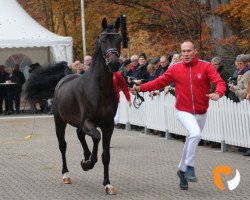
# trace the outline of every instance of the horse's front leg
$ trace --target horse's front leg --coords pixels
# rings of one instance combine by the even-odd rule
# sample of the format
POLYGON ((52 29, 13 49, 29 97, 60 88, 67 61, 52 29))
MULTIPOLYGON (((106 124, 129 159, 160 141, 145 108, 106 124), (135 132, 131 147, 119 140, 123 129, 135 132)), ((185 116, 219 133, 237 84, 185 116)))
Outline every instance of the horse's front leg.
POLYGON ((83 149, 83 153, 85 161, 89 160, 90 158, 91 153, 88 147, 85 137, 86 134, 79 128, 76 129, 78 130, 76 130, 78 138, 81 144, 83 149))
POLYGON ((81 162, 82 169, 85 171, 92 169, 97 161, 98 145, 101 138, 100 132, 98 131, 92 122, 87 119, 86 119, 84 123, 83 129, 83 133, 84 132, 92 137, 93 143, 93 149, 91 155, 88 160, 86 160, 81 162))
POLYGON ((110 183, 109 176, 109 172, 110 154, 110 143, 113 131, 113 124, 108 125, 106 124, 105 126, 101 128, 102 130, 103 136, 102 140, 103 146, 102 160, 104 167, 104 176, 103 185, 105 186, 105 190, 107 194, 112 194, 112 195, 117 193, 117 189, 113 186, 110 183))

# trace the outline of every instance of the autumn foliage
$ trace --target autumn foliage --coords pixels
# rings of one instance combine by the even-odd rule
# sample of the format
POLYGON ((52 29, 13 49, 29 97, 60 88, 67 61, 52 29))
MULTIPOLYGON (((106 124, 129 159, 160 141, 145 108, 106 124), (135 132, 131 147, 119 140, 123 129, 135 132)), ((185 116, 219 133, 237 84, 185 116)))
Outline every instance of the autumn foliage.
MULTIPOLYGON (((217 45, 223 45, 234 52, 245 52, 249 51, 249 11, 250 5, 249 0, 232 0, 231 3, 218 7, 215 14, 223 16, 229 25, 236 30, 231 37, 218 40, 215 43, 211 37, 211 31, 207 24, 205 19, 211 12, 207 5, 198 0, 153 0, 149 1, 141 0, 85 0, 85 21, 87 49, 88 54, 92 54, 96 39, 100 32, 100 24, 103 17, 107 17, 110 22, 112 22, 123 13, 127 15, 127 24, 130 52, 127 48, 122 50, 123 54, 130 55, 136 53, 145 52, 150 58, 164 54, 169 54, 174 50, 179 50, 179 43, 186 39, 193 39, 198 45, 200 57, 207 58, 213 56, 213 48, 217 45)), ((58 34, 68 36, 72 36, 74 41, 74 58, 82 61, 82 38, 81 19, 80 0, 19 0, 23 7, 28 11, 31 16, 48 29, 58 34)))
POLYGON ((234 53, 249 53, 250 45, 250 1, 248 0, 232 0, 230 4, 222 5, 217 8, 216 13, 219 15, 223 16, 227 23, 232 27, 234 31, 232 36, 228 38, 224 39, 220 41, 221 44, 227 46, 229 49, 234 50, 234 53))

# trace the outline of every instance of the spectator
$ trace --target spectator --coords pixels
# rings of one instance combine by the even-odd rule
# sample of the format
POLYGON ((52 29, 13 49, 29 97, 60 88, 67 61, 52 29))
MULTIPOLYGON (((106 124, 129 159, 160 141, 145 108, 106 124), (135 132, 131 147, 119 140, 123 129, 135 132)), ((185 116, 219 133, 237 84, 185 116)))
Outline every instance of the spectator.
POLYGON ((90 68, 92 60, 92 57, 88 55, 84 57, 84 62, 81 66, 82 69, 81 74, 83 74, 90 68))
MULTIPOLYGON (((223 64, 222 66, 222 61, 220 57, 215 57, 213 58, 212 58, 211 62, 214 67, 215 67, 217 71, 220 75, 221 77, 225 82, 226 84, 230 76, 229 73, 225 70, 223 64)), ((225 95, 227 98, 230 91, 228 85, 227 84, 225 95)), ((211 85, 211 92, 212 94, 215 90, 215 87, 212 83, 211 85)))
MULTIPOLYGON (((227 81, 227 85, 229 89, 229 84, 237 85, 238 71, 238 69, 236 69, 233 73, 229 78, 227 81)), ((235 95, 235 93, 229 90, 228 98, 234 102, 238 103, 239 102, 239 98, 235 95)), ((236 61, 235 64, 236 68, 237 68, 236 61)))
MULTIPOLYGON (((139 56, 139 66, 135 68, 132 72, 131 76, 135 78, 137 80, 133 81, 136 84, 139 84, 144 83, 148 81, 150 76, 148 72, 147 71, 147 67, 148 63, 147 62, 147 58, 145 53, 141 53, 139 56)), ((129 79, 128 82, 131 83, 132 81, 133 80, 129 79)))
POLYGON ((9 81, 11 83, 16 83, 12 85, 9 85, 8 88, 7 94, 8 102, 8 107, 7 114, 12 114, 14 113, 13 102, 15 99, 15 98, 18 94, 18 90, 19 80, 16 74, 13 73, 13 69, 12 67, 8 67, 7 70, 8 75, 7 76, 6 81, 9 81))
POLYGON ((132 55, 130 59, 131 59, 131 68, 132 72, 135 68, 137 68, 139 64, 138 60, 138 58, 139 60, 138 55, 132 55))
POLYGON ((171 62, 169 65, 169 67, 174 64, 181 61, 180 54, 178 53, 174 53, 176 54, 173 54, 171 62))
POLYGON ((153 65, 156 70, 160 67, 160 58, 156 57, 155 58, 154 57, 150 63, 151 64, 153 65))
POLYGON ((131 75, 132 71, 131 61, 130 59, 126 59, 123 63, 122 66, 123 64, 123 68, 120 69, 120 72, 126 81, 127 83, 127 78, 131 75))
MULTIPOLYGON (((171 57, 171 61, 168 68, 172 66, 172 65, 177 63, 181 61, 180 57, 181 57, 179 53, 175 51, 174 51, 170 57, 169 60, 171 57)), ((165 95, 169 93, 175 96, 175 83, 171 83, 170 85, 164 88, 164 91, 165 95)))
POLYGON ((76 60, 72 65, 72 69, 74 69, 75 73, 78 74, 82 74, 83 72, 82 71, 81 62, 78 60, 76 60))
MULTIPOLYGON (((5 103, 5 112, 7 112, 8 108, 8 104, 7 97, 6 88, 3 86, 1 86, 0 89, 0 114, 4 113, 3 112, 3 100, 5 103)), ((8 75, 6 71, 5 73, 5 68, 2 64, 0 67, 0 83, 5 83, 8 75)))
POLYGON ((156 72, 155 78, 159 77, 161 75, 167 70, 169 66, 169 62, 167 57, 168 56, 164 55, 162 57, 161 55, 160 61, 160 65, 156 72))
POLYGON ((223 95, 226 89, 225 84, 214 67, 209 63, 198 59, 197 55, 197 49, 192 41, 184 41, 181 46, 182 57, 183 61, 175 64, 170 68, 161 76, 154 80, 136 87, 135 85, 131 91, 134 95, 137 92, 143 92, 156 90, 164 87, 174 82, 176 83, 176 114, 177 118, 182 125, 188 132, 187 134, 182 157, 178 167, 179 169, 177 173, 180 179, 180 188, 184 190, 188 190, 188 181, 196 182, 197 178, 195 174, 195 160, 198 144, 201 138, 201 133, 204 127, 206 119, 206 114, 208 107, 209 99, 216 101, 223 95), (209 80, 213 82, 216 86, 215 93, 209 94, 210 88, 210 84, 209 80))
POLYGON ((154 80, 155 79, 155 75, 156 71, 155 65, 150 63, 149 65, 148 63, 147 70, 148 74, 149 72, 149 77, 148 81, 154 80))
POLYGON ((14 99, 15 103, 15 108, 16 114, 19 114, 20 112, 20 103, 21 99, 22 87, 25 82, 25 78, 23 72, 20 71, 20 67, 19 64, 16 64, 14 68, 14 71, 13 72, 16 76, 18 80, 17 83, 17 91, 16 95, 14 99))
POLYGON ((250 79, 250 67, 248 64, 248 56, 244 54, 240 54, 242 55, 238 55, 236 59, 236 63, 238 70, 238 72, 237 85, 230 84, 229 87, 230 91, 234 92, 237 97, 238 97, 240 101, 244 99, 246 99, 247 95, 247 89, 248 83, 250 79))

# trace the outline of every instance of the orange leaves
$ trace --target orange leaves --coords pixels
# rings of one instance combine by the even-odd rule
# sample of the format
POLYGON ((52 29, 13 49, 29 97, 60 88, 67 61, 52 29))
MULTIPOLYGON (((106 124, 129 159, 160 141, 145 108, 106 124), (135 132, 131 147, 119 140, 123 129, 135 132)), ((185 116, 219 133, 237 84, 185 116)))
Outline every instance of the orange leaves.
POLYGON ((249 12, 250 8, 250 1, 248 0, 232 0, 230 4, 222 5, 217 8, 216 11, 217 14, 222 15, 227 18, 228 23, 232 25, 233 27, 241 29, 250 28, 250 16, 249 12))
MULTIPOLYGON (((215 13, 224 17, 227 21, 230 27, 234 28, 234 35, 224 40, 218 41, 211 36, 211 32, 217 31, 207 27, 205 20, 209 14, 210 10, 207 4, 192 0, 152 0, 148 1, 142 0, 85 0, 85 21, 87 50, 88 54, 92 54, 96 39, 101 29, 100 24, 103 17, 107 17, 109 22, 113 23, 118 16, 122 13, 126 14, 127 18, 127 25, 131 54, 138 53, 144 51, 150 58, 164 54, 169 54, 174 50, 179 49, 179 43, 185 39, 192 39, 196 41, 200 48, 200 54, 206 58, 210 56, 214 48, 220 45, 233 51, 239 50, 246 51, 250 43, 249 35, 250 23, 250 17, 249 13, 250 7, 250 0, 231 0, 230 4, 219 5, 215 13)), ((19 0, 24 6, 26 10, 42 24, 51 30, 59 34, 72 36, 74 41, 74 51, 75 59, 82 60, 82 45, 80 0, 19 0)), ((127 55, 127 49, 122 51, 127 55)))
POLYGON ((234 44, 237 49, 238 47, 238 51, 242 53, 243 52, 249 52, 250 46, 249 47, 250 41, 250 12, 249 14, 250 6, 250 1, 248 0, 232 0, 230 4, 224 5, 219 6, 216 10, 216 13, 225 17, 227 22, 230 26, 234 28, 234 33, 235 34, 228 38, 223 40, 224 45, 230 45, 234 44))

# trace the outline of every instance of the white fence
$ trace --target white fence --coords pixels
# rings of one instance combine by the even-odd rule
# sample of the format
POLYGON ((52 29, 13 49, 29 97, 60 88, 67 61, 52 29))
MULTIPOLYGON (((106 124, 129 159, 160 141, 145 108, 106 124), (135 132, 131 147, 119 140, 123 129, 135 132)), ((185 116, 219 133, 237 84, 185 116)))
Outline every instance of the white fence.
MULTIPOLYGON (((235 103, 226 97, 222 97, 219 101, 209 101, 210 105, 208 110, 208 114, 206 124, 202 134, 202 139, 210 141, 219 142, 223 141, 227 144, 244 147, 250 147, 250 102, 245 100, 239 103, 235 103)), ((141 94, 145 100, 142 104, 139 109, 135 109, 133 106, 129 107, 126 102, 124 95, 120 92, 121 100, 120 98, 121 110, 120 123, 125 124, 129 123, 135 125, 146 127, 149 129, 164 131, 180 135, 186 135, 186 131, 178 122, 175 115, 175 97, 169 94, 165 96, 162 92, 160 96, 155 96, 153 100, 150 98, 148 93, 141 94)), ((135 97, 131 96, 131 102, 135 97)))

